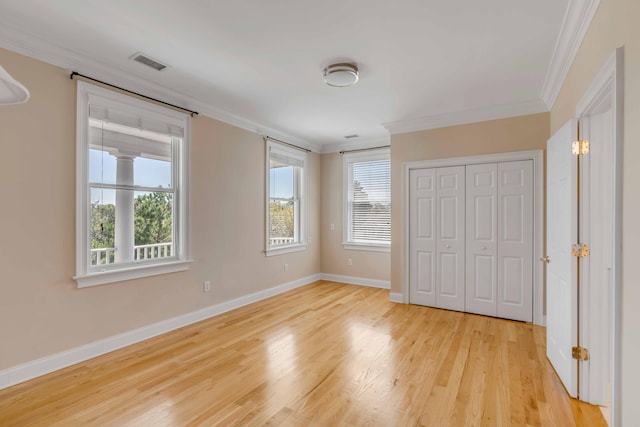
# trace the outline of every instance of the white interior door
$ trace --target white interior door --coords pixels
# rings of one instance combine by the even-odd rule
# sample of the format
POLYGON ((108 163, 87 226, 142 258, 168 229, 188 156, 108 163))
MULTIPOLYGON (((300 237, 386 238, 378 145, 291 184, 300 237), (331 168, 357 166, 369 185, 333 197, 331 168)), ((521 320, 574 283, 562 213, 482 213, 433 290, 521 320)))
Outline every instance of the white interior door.
POLYGON ((465 271, 465 166, 456 166, 436 169, 437 230, 436 253, 437 258, 436 277, 436 307, 464 311, 465 307, 464 283, 465 271))
POLYGON ((436 306, 436 169, 420 169, 410 171, 410 282, 409 303, 430 306, 436 306))
POLYGON ((498 167, 496 163, 470 165, 466 167, 466 293, 466 311, 479 314, 497 316, 497 224, 497 179, 498 167))
POLYGON ((576 139, 577 125, 576 120, 571 120, 556 132, 547 142, 547 255, 550 260, 546 268, 547 278, 546 282, 547 296, 547 356, 570 395, 575 397, 577 393, 577 362, 572 358, 571 350, 577 341, 577 261, 571 254, 571 247, 577 240, 577 162, 571 151, 571 142, 576 139))
POLYGON ((498 210, 498 226, 497 237, 498 245, 497 268, 497 313, 499 317, 529 322, 533 321, 533 163, 530 159, 524 161, 502 162, 498 164, 498 210))

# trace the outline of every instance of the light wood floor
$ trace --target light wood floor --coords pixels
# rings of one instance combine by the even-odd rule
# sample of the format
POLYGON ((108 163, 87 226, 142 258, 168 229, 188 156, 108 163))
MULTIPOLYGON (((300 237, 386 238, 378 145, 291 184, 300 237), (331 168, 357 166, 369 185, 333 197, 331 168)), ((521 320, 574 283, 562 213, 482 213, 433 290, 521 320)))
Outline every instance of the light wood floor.
POLYGON ((28 382, 0 391, 0 426, 185 426, 189 425, 410 426, 606 426, 598 408, 568 398, 545 357, 545 329, 524 323, 388 302, 388 291, 328 282, 319 282, 184 328, 28 382))

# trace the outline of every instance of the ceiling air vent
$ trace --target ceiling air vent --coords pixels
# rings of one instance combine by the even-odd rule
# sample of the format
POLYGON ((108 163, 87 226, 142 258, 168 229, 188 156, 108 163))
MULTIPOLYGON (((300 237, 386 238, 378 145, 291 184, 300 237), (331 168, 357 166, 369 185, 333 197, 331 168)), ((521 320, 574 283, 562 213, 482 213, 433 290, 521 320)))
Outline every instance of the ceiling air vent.
POLYGON ((145 55, 140 53, 136 53, 129 58, 131 59, 156 70, 161 71, 168 67, 166 65, 161 63, 145 55))
POLYGON ((352 135, 347 135, 343 138, 350 139, 351 139, 359 137, 359 135, 357 134, 350 134, 352 135))

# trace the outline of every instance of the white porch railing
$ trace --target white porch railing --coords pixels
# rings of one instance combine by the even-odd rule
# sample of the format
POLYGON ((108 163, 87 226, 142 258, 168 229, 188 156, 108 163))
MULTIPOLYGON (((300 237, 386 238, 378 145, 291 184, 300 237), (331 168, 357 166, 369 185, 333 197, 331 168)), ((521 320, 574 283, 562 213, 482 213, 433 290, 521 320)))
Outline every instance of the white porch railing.
POLYGON ((96 249, 91 249, 91 266, 100 265, 114 264, 115 252, 115 248, 100 248, 96 249))
POLYGON ((134 246, 134 257, 135 261, 142 260, 159 258, 163 258, 171 256, 173 252, 172 242, 167 243, 151 244, 146 245, 134 246))
MULTIPOLYGON (((167 243, 151 244, 134 246, 134 260, 136 261, 169 257, 173 255, 173 245, 172 241, 167 243)), ((104 265, 113 264, 115 261, 115 248, 100 248, 91 250, 91 265, 104 265)))
POLYGON ((270 243, 270 246, 277 245, 292 243, 294 242, 294 238, 292 237, 275 237, 269 239, 270 243))

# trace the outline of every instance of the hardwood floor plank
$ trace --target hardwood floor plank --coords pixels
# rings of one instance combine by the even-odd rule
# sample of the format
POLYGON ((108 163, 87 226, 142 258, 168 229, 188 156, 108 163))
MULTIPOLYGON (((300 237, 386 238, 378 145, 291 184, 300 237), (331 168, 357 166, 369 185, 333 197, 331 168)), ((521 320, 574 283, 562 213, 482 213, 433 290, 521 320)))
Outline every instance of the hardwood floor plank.
POLYGON ((523 323, 425 307, 390 303, 386 290, 321 281, 157 337, 4 390, 0 390, 0 425, 5 426, 268 426, 272 425, 317 426, 599 426, 606 425, 598 408, 569 398, 545 356, 545 328, 523 323))

